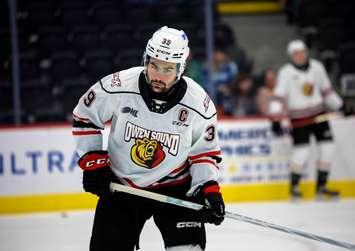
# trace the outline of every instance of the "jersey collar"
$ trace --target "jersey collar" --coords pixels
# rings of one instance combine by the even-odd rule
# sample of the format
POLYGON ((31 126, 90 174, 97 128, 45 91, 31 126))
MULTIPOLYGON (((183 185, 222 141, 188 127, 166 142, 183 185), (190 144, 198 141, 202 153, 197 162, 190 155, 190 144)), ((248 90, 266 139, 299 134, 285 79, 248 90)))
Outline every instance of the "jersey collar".
POLYGON ((145 77, 144 73, 142 72, 139 77, 139 87, 140 93, 144 101, 148 108, 151 112, 164 113, 166 112, 181 101, 185 94, 187 89, 187 85, 186 81, 181 78, 173 87, 174 88, 165 95, 160 95, 155 93, 151 91, 145 77), (157 106, 155 100, 166 101, 161 105, 157 106))

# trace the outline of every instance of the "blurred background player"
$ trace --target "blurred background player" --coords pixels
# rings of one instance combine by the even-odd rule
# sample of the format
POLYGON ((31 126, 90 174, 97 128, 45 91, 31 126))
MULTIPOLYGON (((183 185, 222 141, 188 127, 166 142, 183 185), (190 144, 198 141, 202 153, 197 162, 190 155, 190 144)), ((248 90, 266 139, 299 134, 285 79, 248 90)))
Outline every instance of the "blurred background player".
POLYGON ((217 137, 217 117, 214 105, 204 90, 193 80, 183 75, 189 53, 188 39, 184 31, 164 26, 155 32, 147 44, 144 56, 144 67, 134 67, 104 77, 91 87, 80 99, 74 110, 73 133, 76 140, 76 149, 81 157, 78 162, 83 171, 83 186, 86 191, 100 196, 96 209, 90 245, 90 251, 101 251, 118 250, 131 251, 138 246, 140 232, 148 219, 152 216, 162 235, 166 249, 170 251, 185 250, 204 250, 206 243, 204 221, 218 225, 224 220, 224 204, 217 180, 219 176, 220 150, 217 137), (202 203, 207 202, 210 208, 199 212, 176 207, 121 193, 113 194, 109 193, 109 183, 113 180, 125 185, 151 190, 155 192, 202 203), (103 150, 101 130, 109 120, 112 122, 107 151, 103 150))
MULTIPOLYGON (((308 51, 304 42, 300 40, 292 40, 287 47, 287 51, 290 61, 280 68, 278 73, 277 84, 274 90, 274 100, 270 105, 270 113, 275 114, 281 112, 281 107, 285 107, 291 122, 293 142, 294 146, 290 161, 290 190, 291 196, 297 198, 302 196, 299 188, 299 184, 305 164, 308 160, 310 152, 310 136, 315 136, 318 157, 316 162, 317 172, 316 191, 317 195, 337 196, 338 192, 330 189, 326 187, 329 174, 330 166, 334 150, 334 145, 332 132, 328 121, 317 122, 317 118, 325 115, 327 110, 338 111, 343 107, 343 101, 333 89, 326 71, 322 63, 309 57, 308 51)), ((272 128, 276 134, 280 134, 281 126, 277 121, 272 128)))

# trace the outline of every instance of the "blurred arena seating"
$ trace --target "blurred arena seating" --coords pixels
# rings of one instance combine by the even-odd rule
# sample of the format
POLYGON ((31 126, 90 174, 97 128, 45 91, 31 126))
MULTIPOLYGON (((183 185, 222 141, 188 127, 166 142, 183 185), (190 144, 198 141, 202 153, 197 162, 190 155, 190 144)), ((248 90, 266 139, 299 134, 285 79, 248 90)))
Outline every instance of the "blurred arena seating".
MULTIPOLYGON (((169 25, 183 30, 188 34, 193 59, 201 63, 206 60, 204 18, 204 0, 124 0, 120 1, 108 0, 95 1, 91 0, 17 0, 17 20, 20 67, 22 114, 22 123, 29 123, 71 120, 71 113, 79 97, 94 83, 107 74, 141 64, 142 56, 147 41, 155 30, 163 25, 169 25)), ((355 18, 353 13, 354 0, 286 0, 285 12, 292 15, 290 29, 296 29, 300 37, 304 39, 316 57, 322 60, 336 85, 353 86, 344 82, 355 80, 355 18)), ((0 0, 0 43, 2 47, 0 54, 0 124, 13 123, 13 112, 11 68, 11 40, 9 28, 9 14, 7 0, 0 0)), ((252 73, 258 85, 258 73, 253 72, 253 60, 248 57, 246 51, 239 47, 237 36, 234 32, 239 30, 230 27, 239 24, 227 24, 222 22, 216 7, 217 0, 214 7, 214 29, 215 45, 226 49, 231 57, 236 60, 240 72, 252 73)), ((269 41, 259 41, 266 44, 274 42, 272 37, 269 41)), ((347 93, 344 87, 342 95, 347 93)), ((250 38, 255 40, 255 36, 250 38)))
MULTIPOLYGON (((156 29, 163 25, 173 25, 186 31, 192 42, 192 49, 198 51, 204 50, 203 0, 151 0, 147 1, 137 0, 111 1, 75 0, 37 0, 33 1, 17 0, 17 21, 19 40, 21 91, 22 110, 24 111, 24 122, 28 123, 67 120, 79 97, 97 80, 110 73, 130 67, 140 65, 144 48, 148 39, 156 29)), ((12 112, 12 89, 10 84, 11 68, 11 51, 7 1, 1 1, 0 8, 1 23, 0 42, 4 49, 0 56, 1 63, 0 74, 0 88, 1 110, 0 123, 11 123, 13 116, 9 116, 12 112)))
MULTIPOLYGON (((350 49, 351 45, 355 43, 355 16, 353 15, 354 1, 350 0, 300 0, 295 21, 298 26, 308 45, 312 48, 317 50, 320 58, 325 63, 327 70, 331 72, 339 66, 338 77, 345 73, 343 63, 345 61, 354 65, 355 59, 353 56, 351 61, 344 53, 344 50, 350 49)), ((354 69, 350 70, 354 73, 354 69)))

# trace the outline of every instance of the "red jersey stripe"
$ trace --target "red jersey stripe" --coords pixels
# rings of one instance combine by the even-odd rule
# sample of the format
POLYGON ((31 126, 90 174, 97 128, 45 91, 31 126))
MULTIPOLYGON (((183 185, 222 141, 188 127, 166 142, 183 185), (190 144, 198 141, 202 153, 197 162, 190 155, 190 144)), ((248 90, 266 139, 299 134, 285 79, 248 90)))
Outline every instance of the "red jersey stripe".
POLYGON ((184 164, 177 168, 172 171, 171 174, 177 173, 184 169, 188 166, 188 162, 185 162, 184 164))
POLYGON ((85 122, 89 122, 90 120, 88 118, 84 118, 77 115, 73 113, 73 117, 78 120, 85 122))
POLYGON ((191 179, 191 176, 189 175, 181 179, 175 180, 170 182, 162 183, 157 183, 156 185, 152 185, 147 187, 148 189, 152 189, 168 186, 177 185, 185 182, 191 179))
POLYGON ((210 151, 212 152, 207 152, 196 155, 190 156, 189 158, 190 160, 194 160, 205 156, 216 156, 221 154, 221 151, 210 151))
POLYGON ((193 164, 198 163, 206 163, 211 164, 217 168, 218 170, 219 168, 213 161, 205 159, 198 159, 200 160, 196 160, 192 161, 193 164))
POLYGON ((89 135, 94 135, 101 134, 101 131, 96 131, 96 130, 94 131, 72 131, 72 135, 78 136, 89 135))

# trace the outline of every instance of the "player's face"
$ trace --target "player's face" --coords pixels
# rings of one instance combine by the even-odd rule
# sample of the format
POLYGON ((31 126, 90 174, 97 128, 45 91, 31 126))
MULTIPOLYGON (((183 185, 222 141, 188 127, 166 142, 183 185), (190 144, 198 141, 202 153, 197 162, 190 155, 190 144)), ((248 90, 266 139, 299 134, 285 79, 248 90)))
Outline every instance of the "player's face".
POLYGON ((150 83, 151 88, 154 92, 161 93, 167 92, 175 83, 176 78, 177 74, 177 64, 175 63, 167 62, 152 58, 151 58, 147 66, 147 73, 148 79, 150 83))
POLYGON ((304 65, 307 61, 307 52, 304 50, 299 50, 301 51, 297 51, 292 54, 292 58, 293 62, 297 65, 304 65))

